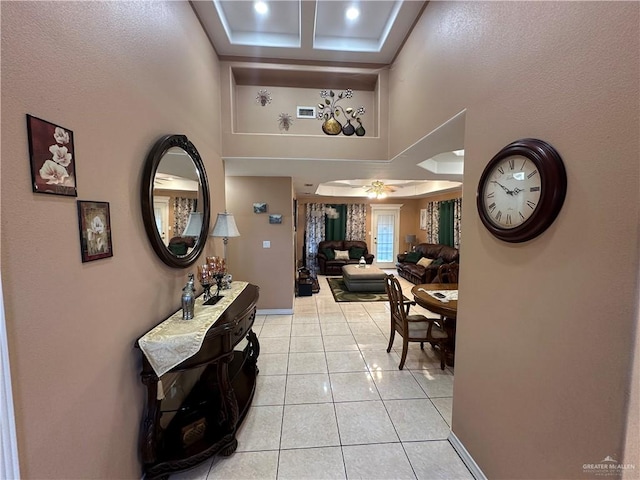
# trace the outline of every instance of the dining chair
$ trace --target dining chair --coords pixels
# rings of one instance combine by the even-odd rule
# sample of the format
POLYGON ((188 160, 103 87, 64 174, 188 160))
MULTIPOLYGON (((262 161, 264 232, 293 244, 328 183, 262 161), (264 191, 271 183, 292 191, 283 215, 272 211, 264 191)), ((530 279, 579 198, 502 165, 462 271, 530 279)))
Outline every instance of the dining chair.
POLYGON ((439 266, 438 271, 435 278, 431 283, 456 284, 458 283, 459 264, 455 262, 444 264, 439 266))
POLYGON ((447 333, 441 330, 438 326, 433 326, 438 319, 428 318, 421 314, 409 315, 410 306, 416 303, 412 301, 406 300, 403 295, 401 286, 397 278, 393 274, 385 276, 385 289, 389 299, 391 328, 390 337, 387 353, 389 353, 393 345, 396 331, 402 336, 403 346, 399 368, 403 369, 406 359, 409 342, 419 342, 422 350, 426 341, 440 351, 441 369, 445 369, 446 343, 448 337, 447 333))

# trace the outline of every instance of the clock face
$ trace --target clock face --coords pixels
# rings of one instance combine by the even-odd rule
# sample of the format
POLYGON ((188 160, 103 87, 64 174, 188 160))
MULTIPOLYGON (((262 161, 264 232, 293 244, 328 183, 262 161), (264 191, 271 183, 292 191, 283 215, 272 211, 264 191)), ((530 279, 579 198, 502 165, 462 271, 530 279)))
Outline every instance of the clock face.
POLYGON ((489 232, 500 240, 515 243, 527 241, 539 235, 551 225, 559 213, 565 198, 567 186, 567 176, 561 157, 553 147, 542 140, 527 138, 513 142, 502 149, 493 157, 485 168, 480 178, 477 191, 476 200, 479 215, 482 222, 489 232))
POLYGON ((489 171, 481 192, 482 198, 482 206, 490 223, 501 229, 512 229, 520 226, 532 216, 539 204, 542 191, 541 173, 533 162, 528 158, 518 155, 513 155, 502 159, 494 164, 489 171))

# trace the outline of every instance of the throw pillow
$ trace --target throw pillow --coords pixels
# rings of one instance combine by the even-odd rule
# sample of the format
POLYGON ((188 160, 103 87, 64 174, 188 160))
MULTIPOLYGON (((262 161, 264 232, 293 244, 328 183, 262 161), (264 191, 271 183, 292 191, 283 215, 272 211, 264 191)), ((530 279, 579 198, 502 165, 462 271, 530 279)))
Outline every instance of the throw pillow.
POLYGON ((333 249, 328 248, 324 248, 323 247, 322 252, 327 258, 327 260, 334 260, 335 258, 335 254, 333 249))
POLYGON ((425 268, 429 266, 433 261, 434 260, 425 257, 421 257, 416 263, 418 265, 425 267, 425 268))
POLYGON ((431 264, 431 266, 438 266, 443 264, 444 263, 445 263, 443 259, 441 258, 436 258, 431 264))
POLYGON ((347 250, 335 250, 335 260, 349 260, 349 251, 347 250))
POLYGON ((356 247, 351 247, 349 250, 349 258, 358 260, 361 258, 360 257, 364 256, 365 249, 364 248, 356 247))
POLYGON ((419 252, 408 252, 410 253, 406 254, 405 259, 404 261, 408 263, 416 263, 422 256, 423 255, 419 252))

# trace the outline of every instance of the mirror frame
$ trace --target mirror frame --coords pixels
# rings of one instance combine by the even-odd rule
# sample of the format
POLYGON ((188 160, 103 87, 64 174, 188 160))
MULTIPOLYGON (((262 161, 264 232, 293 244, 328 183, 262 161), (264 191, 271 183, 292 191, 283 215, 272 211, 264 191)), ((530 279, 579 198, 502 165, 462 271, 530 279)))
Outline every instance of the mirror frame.
POLYGON ((147 156, 144 167, 141 186, 141 201, 143 221, 147 235, 155 252, 165 264, 175 268, 185 268, 193 264, 204 250, 205 245, 208 234, 210 221, 210 192, 204 164, 196 148, 185 135, 167 135, 160 138, 155 144, 147 156), (159 165, 166 152, 173 147, 178 147, 184 150, 191 158, 198 173, 202 199, 203 225, 195 246, 191 252, 184 256, 178 256, 172 253, 164 243, 156 226, 154 210, 154 179, 159 165))

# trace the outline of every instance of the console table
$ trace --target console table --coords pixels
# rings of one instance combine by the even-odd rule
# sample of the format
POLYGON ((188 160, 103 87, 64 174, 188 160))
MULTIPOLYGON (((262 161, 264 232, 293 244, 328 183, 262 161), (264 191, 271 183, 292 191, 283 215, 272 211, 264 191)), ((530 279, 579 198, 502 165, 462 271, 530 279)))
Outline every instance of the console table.
MULTIPOLYGON (((259 287, 248 284, 207 331, 199 351, 158 377, 147 356, 143 353, 141 378, 148 391, 141 425, 139 447, 146 479, 167 478, 171 473, 190 468, 214 455, 230 456, 237 448, 236 431, 246 415, 254 395, 259 351, 258 339, 252 329, 256 313, 256 305, 259 294, 259 287), (243 350, 233 348, 246 341, 243 350)), ((196 303, 196 315, 207 315, 207 306, 196 303)), ((140 349, 140 338, 135 344, 140 349)), ((180 320, 188 323, 193 320, 180 320)))

